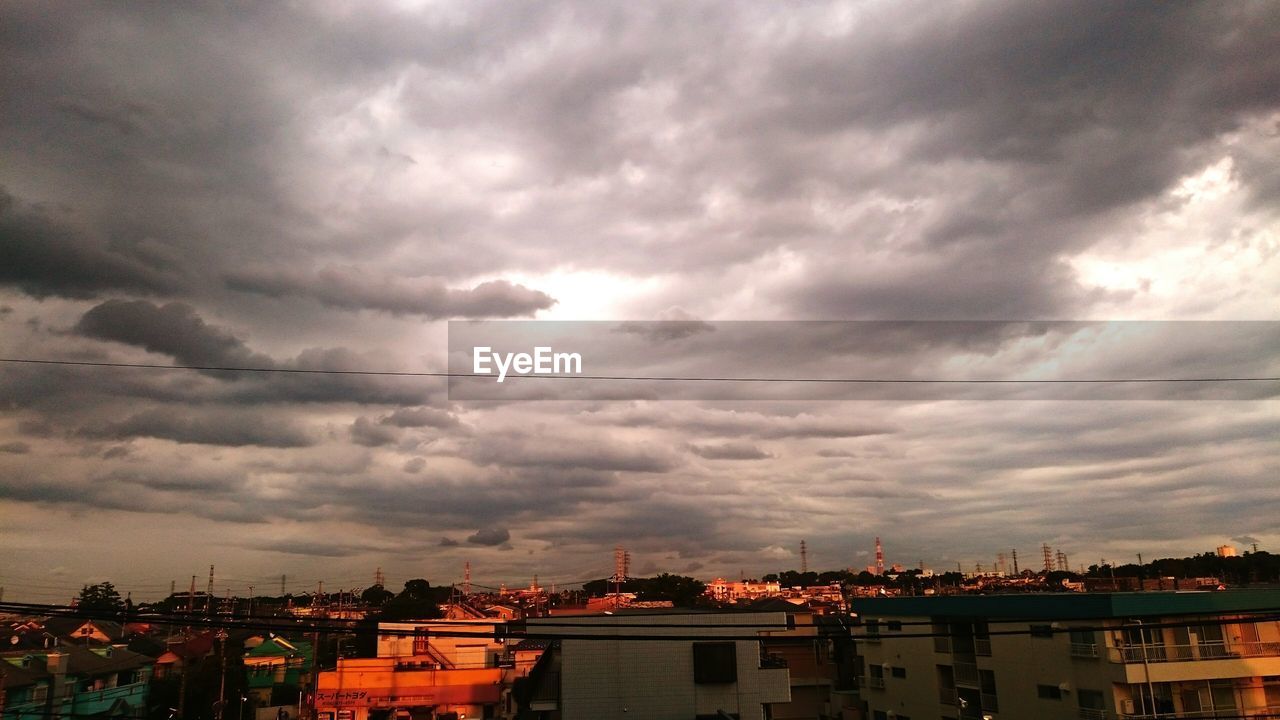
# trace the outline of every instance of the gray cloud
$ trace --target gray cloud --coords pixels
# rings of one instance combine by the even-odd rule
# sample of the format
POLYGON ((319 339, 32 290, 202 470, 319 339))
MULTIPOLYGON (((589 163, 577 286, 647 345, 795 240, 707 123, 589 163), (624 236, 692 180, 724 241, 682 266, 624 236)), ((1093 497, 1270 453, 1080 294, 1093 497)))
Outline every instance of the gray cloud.
MULTIPOLYGON (((664 349, 702 346, 725 372, 1011 373, 1068 338, 1036 327, 961 337, 950 328, 845 337, 822 328, 745 344, 697 319, 1274 318, 1280 71, 1272 47, 1280 10, 1274 3, 1112 5, 1077 2, 731 4, 480 3, 447 6, 262 4, 230 12, 191 5, 0 6, 0 310, 2 355, 130 362, 146 350, 186 364, 339 370, 441 370, 446 317, 602 318, 615 328, 620 362, 634 346, 664 347, 655 366, 679 375, 684 356, 664 349)), ((183 576, 229 536, 252 537, 216 562, 243 575, 368 576, 371 554, 408 577, 459 578, 458 554, 428 551, 461 544, 490 578, 609 574, 612 546, 625 543, 641 566, 708 574, 775 571, 773 555, 807 537, 830 567, 846 567, 881 534, 894 560, 948 567, 1048 541, 1079 557, 1195 553, 1231 537, 1277 543, 1273 388, 1227 404, 1186 391, 1159 403, 1064 400, 901 402, 775 401, 564 400, 500 405, 449 405, 444 382, 427 379, 3 367, 0 382, 0 504, 18 520, 38 514, 41 524, 10 530, 31 567, 71 566, 72 575, 136 572, 79 551, 92 546, 112 555, 178 537, 136 580, 183 576)), ((1174 344, 1133 330, 1129 353, 1074 355, 1087 374, 1274 373, 1274 337, 1174 344)))
POLYGON ((159 293, 175 290, 178 280, 172 268, 155 266, 144 257, 125 254, 89 237, 82 231, 52 214, 47 208, 23 206, 0 186, 0 285, 10 285, 36 297, 58 296, 76 298, 90 298, 111 290, 129 290, 147 293, 159 293))
POLYGON ((773 458, 774 455, 748 443, 722 443, 702 445, 690 444, 689 450, 700 457, 713 460, 761 460, 773 458))
POLYGON ((470 289, 450 289, 437 279, 407 280, 376 276, 348 267, 329 267, 310 275, 287 271, 244 271, 230 275, 226 283, 233 289, 276 297, 295 295, 313 298, 327 305, 350 310, 361 309, 380 310, 394 314, 421 315, 429 318, 460 317, 466 318, 528 316, 552 306, 555 301, 545 293, 501 280, 485 282, 470 289))
POLYGON ((478 530, 467 538, 468 543, 486 546, 498 546, 507 542, 511 537, 508 529, 497 527, 491 527, 478 530))
POLYGON ((270 358, 250 351, 241 340, 221 328, 207 324, 192 307, 181 303, 170 303, 160 306, 147 301, 109 300, 91 309, 83 315, 76 327, 77 332, 88 337, 134 345, 152 352, 166 354, 183 364, 253 367, 274 367, 270 358))
POLYGON ((404 428, 420 428, 424 427, 441 428, 456 428, 460 423, 456 416, 446 411, 427 407, 417 408, 400 408, 379 420, 381 424, 404 428))
POLYGON ((350 428, 351 439, 354 443, 368 447, 377 447, 396 443, 399 438, 399 434, 394 428, 374 423, 364 417, 359 417, 352 424, 350 428))
POLYGON ((24 442, 18 441, 17 441, 0 444, 0 452, 16 454, 27 454, 30 450, 30 445, 24 442))
POLYGON ((95 423, 80 428, 79 433, 88 438, 120 440, 138 437, 149 437, 170 440, 181 443, 229 446, 306 447, 316 443, 309 433, 292 421, 276 417, 265 417, 260 413, 223 408, 190 409, 156 408, 135 414, 122 420, 95 423))

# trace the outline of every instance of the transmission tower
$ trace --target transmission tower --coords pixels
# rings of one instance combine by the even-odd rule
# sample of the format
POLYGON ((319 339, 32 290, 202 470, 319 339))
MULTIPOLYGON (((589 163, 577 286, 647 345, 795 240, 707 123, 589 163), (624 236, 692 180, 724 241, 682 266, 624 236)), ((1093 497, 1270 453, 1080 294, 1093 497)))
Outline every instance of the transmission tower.
POLYGON ((801 571, 802 574, 808 574, 807 546, 806 541, 802 539, 800 543, 801 571))
POLYGON ((883 549, 880 538, 877 536, 875 539, 875 559, 876 575, 883 575, 885 567, 884 564, 884 556, 883 549))
POLYGON ((1017 553, 1016 548, 1011 550, 1011 555, 1013 566, 1013 571, 1014 575, 1019 575, 1020 573, 1018 565, 1017 553))
POLYGON ((468 597, 471 593, 471 569, 470 562, 466 561, 464 564, 464 574, 463 595, 468 597))
POLYGON ((1043 562, 1043 568, 1045 573, 1053 572, 1054 566, 1052 551, 1048 543, 1042 544, 1043 562))
POLYGON ((380 566, 375 570, 374 584, 379 587, 385 587, 385 576, 383 572, 380 566))

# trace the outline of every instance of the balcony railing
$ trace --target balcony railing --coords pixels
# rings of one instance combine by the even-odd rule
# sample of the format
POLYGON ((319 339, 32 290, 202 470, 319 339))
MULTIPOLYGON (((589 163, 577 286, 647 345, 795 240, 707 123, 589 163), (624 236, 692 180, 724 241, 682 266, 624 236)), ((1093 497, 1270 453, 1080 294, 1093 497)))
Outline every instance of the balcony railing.
POLYGON ((1096 658, 1099 656, 1098 647, 1095 643, 1078 643, 1074 642, 1070 644, 1070 653, 1072 657, 1081 658, 1096 658))
POLYGON ((980 682, 980 677, 976 663, 960 662, 955 662, 953 666, 955 683, 978 686, 980 682))
POLYGON ((1219 643, 1209 643, 1178 645, 1143 645, 1107 648, 1109 660, 1114 663, 1137 663, 1178 662, 1253 657, 1280 657, 1280 642, 1244 642, 1231 644, 1219 643))
POLYGON ((1083 708, 1084 707, 1078 709, 1077 716, 1080 720, 1107 720, 1107 711, 1103 709, 1083 708))
POLYGON ((1227 709, 1173 712, 1150 713, 1140 714, 1120 714, 1119 718, 1123 720, 1225 720, 1266 719, 1275 718, 1280 711, 1280 706, 1254 707, 1242 709, 1227 709))

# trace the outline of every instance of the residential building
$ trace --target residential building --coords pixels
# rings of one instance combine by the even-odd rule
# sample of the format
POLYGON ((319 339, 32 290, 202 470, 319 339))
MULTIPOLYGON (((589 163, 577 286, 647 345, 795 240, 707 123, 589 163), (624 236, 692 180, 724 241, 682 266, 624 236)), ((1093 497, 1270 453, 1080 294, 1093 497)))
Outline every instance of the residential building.
MULTIPOLYGON (((511 669, 505 642, 499 638, 499 623, 467 620, 428 620, 412 622, 379 623, 376 658, 339 658, 334 670, 319 673, 316 704, 318 720, 378 720, 382 718, 495 718, 510 680, 511 669)), ((533 665, 533 659, 524 658, 525 665, 533 665)))
POLYGON ((70 645, 46 652, 5 655, 0 661, 0 675, 4 676, 3 720, 45 720, 50 717, 129 716, 139 716, 146 713, 153 660, 119 645, 94 648, 70 645))
POLYGON ((1271 716, 1280 711, 1280 624, 1273 613, 1280 604, 1280 590, 1242 590, 1238 591, 904 597, 853 600, 852 607, 864 623, 856 642, 860 692, 868 720, 937 718, 1152 719, 1271 716))
POLYGON ((756 599, 768 597, 776 597, 782 595, 782 589, 779 581, 761 581, 751 580, 729 581, 723 578, 717 578, 706 585, 706 594, 716 601, 725 602, 731 602, 742 599, 756 599))
POLYGON ((548 635, 567 635, 543 654, 518 696, 520 718, 553 718, 557 720, 686 720, 730 717, 745 720, 761 720, 770 717, 770 705, 791 701, 788 670, 780 660, 763 652, 759 634, 761 627, 785 627, 788 617, 782 612, 688 613, 664 613, 658 612, 573 617, 573 628, 561 627, 566 617, 527 620, 528 636, 536 636, 542 623, 548 635), (654 639, 672 635, 672 640, 654 639))
POLYGON ((279 707, 295 702, 301 691, 311 683, 314 649, 311 642, 295 640, 272 634, 245 651, 243 658, 249 696, 254 705, 261 707, 279 707))

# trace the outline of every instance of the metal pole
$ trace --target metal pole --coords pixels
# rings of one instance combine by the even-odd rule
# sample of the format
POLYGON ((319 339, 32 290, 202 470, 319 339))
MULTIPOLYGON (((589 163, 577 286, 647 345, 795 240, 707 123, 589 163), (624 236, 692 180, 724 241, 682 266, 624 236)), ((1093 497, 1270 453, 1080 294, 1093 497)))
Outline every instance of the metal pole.
POLYGON ((1146 683, 1151 704, 1151 712, 1154 717, 1157 713, 1155 705, 1154 689, 1154 685, 1151 679, 1145 630, 1142 620, 1136 618, 1134 622, 1139 628, 1139 639, 1142 645, 1142 658, 1146 683))
POLYGON ((225 703, 226 669, 226 640, 228 636, 225 630, 218 630, 217 637, 220 642, 220 657, 221 661, 220 686, 218 700, 216 704, 217 711, 215 716, 217 720, 222 720, 225 703))

